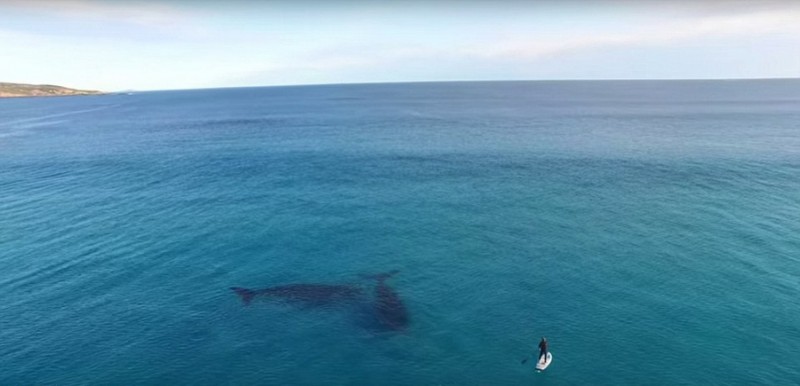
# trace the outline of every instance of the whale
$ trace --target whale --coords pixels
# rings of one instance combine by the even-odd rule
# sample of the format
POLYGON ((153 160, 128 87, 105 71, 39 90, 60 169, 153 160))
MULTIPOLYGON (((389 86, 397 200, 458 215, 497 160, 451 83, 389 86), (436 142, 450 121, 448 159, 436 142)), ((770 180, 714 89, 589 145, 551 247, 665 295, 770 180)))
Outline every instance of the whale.
POLYGON ((363 289, 355 285, 315 284, 290 284, 278 286, 270 287, 259 289, 251 289, 240 287, 230 287, 241 299, 245 306, 250 305, 255 298, 274 299, 316 305, 324 305, 355 300, 363 295, 363 289))
POLYGON ((402 300, 396 291, 386 284, 387 280, 399 272, 396 270, 390 272, 369 276, 378 281, 374 294, 374 299, 373 308, 377 321, 384 327, 392 330, 399 331, 405 330, 408 326, 410 322, 409 314, 402 300))
POLYGON ((369 324, 364 326, 370 329, 376 328, 380 331, 403 331, 407 329, 410 323, 409 313, 399 294, 386 282, 400 271, 396 270, 374 275, 359 275, 363 278, 377 281, 372 296, 367 296, 363 285, 347 284, 291 284, 255 289, 240 287, 229 287, 237 295, 245 306, 250 305, 254 300, 259 299, 299 303, 310 306, 323 306, 345 304, 356 307, 351 311, 368 318, 362 320, 369 324))

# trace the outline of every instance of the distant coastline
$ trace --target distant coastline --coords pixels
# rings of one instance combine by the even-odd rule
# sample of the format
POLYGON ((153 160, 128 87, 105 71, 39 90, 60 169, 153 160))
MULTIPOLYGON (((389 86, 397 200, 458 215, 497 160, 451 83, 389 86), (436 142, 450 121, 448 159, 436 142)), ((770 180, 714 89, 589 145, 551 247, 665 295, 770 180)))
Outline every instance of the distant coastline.
POLYGON ((63 96, 86 95, 95 95, 104 94, 103 92, 92 90, 83 90, 73 89, 65 87, 53 85, 38 85, 26 84, 8 83, 0 82, 0 98, 27 97, 40 97, 63 96))

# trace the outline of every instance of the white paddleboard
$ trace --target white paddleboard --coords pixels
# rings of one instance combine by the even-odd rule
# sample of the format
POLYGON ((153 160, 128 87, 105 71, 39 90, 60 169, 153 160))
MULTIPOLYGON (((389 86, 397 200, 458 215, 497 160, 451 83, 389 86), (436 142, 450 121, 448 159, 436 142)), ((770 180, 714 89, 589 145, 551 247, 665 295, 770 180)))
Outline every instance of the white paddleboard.
POLYGON ((536 370, 540 371, 544 371, 552 362, 552 355, 549 351, 543 361, 540 357, 540 359, 536 365, 536 370))

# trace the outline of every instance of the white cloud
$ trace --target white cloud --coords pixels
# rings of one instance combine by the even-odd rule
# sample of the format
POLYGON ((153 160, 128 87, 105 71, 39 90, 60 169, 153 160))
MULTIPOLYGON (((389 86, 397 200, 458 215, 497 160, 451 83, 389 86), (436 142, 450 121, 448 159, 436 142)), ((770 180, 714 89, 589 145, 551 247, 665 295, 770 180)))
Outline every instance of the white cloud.
POLYGON ((164 24, 184 20, 187 12, 165 4, 132 2, 104 2, 85 0, 11 0, 4 2, 3 6, 27 9, 53 14, 79 18, 106 19, 118 22, 124 22, 148 26, 164 24))
MULTIPOLYGON (((138 31, 142 34, 195 38, 203 38, 211 33, 199 23, 204 15, 194 9, 172 5, 167 3, 125 1, 68 0, 6 0, 0 3, 1 8, 20 11, 36 15, 37 19, 42 20, 46 17, 64 23, 70 23, 75 31, 85 30, 87 35, 102 35, 102 30, 108 30, 108 27, 122 28, 132 31, 138 31)), ((17 28, 33 33, 40 29, 46 34, 52 34, 50 30, 41 25, 35 24, 17 28)), ((132 32, 128 36, 136 36, 132 32)))
POLYGON ((537 59, 584 50, 613 47, 655 45, 661 45, 707 38, 745 36, 755 36, 780 33, 800 35, 800 10, 791 9, 778 11, 765 11, 748 14, 742 14, 719 16, 711 16, 671 22, 632 30, 625 33, 611 33, 599 31, 578 31, 568 36, 562 36, 542 38, 517 38, 505 39, 497 37, 491 44, 470 45, 460 49, 463 55, 485 58, 537 59))

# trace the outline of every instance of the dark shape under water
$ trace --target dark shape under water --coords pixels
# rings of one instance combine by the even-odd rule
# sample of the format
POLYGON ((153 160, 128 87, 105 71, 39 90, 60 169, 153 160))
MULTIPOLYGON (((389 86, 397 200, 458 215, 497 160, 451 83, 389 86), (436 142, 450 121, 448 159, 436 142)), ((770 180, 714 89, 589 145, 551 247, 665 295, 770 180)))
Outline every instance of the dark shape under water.
MULTIPOLYGON (((391 330, 398 331, 405 330, 409 323, 409 316, 406 308, 397 292, 386 284, 386 280, 400 271, 395 270, 390 272, 374 275, 361 275, 366 278, 377 280, 373 301, 367 304, 362 287, 350 284, 293 284, 257 289, 250 289, 239 287, 230 287, 239 296, 245 305, 249 305, 256 297, 302 303, 314 306, 322 306, 334 304, 369 305, 369 319, 375 321, 379 324, 379 330, 391 330)), ((353 309, 358 312, 359 306, 353 309)))
POLYGON ((292 284, 259 289, 250 289, 239 287, 231 287, 231 289, 239 295, 245 305, 249 305, 256 296, 269 298, 273 298, 319 305, 341 302, 355 299, 359 297, 363 294, 363 290, 357 286, 351 285, 306 284, 292 284))
POLYGON ((407 310, 400 297, 394 290, 385 283, 386 280, 400 271, 395 270, 387 273, 369 276, 379 281, 375 290, 374 308, 376 317, 381 324, 386 327, 393 330, 402 330, 406 329, 409 323, 409 318, 407 310))

